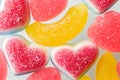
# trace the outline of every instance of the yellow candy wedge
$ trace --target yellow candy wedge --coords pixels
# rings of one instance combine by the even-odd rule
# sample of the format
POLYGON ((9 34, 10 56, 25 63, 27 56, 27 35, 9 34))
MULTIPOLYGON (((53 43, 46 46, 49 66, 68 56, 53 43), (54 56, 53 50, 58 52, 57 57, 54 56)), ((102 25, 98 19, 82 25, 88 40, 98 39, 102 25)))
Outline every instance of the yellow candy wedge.
POLYGON ((117 62, 113 55, 109 52, 106 52, 100 59, 97 65, 96 72, 96 80, 120 80, 120 79, 117 73, 116 68, 117 62))
POLYGON ((31 38, 32 39, 39 44, 41 44, 47 46, 56 46, 61 45, 72 39, 78 35, 82 30, 84 27, 88 17, 88 11, 87 7, 83 4, 78 4, 80 5, 76 5, 70 8, 66 15, 59 21, 51 24, 44 24, 39 22, 35 22, 31 24, 31 25, 26 28, 26 31, 27 33, 31 38))
POLYGON ((84 76, 78 80, 91 80, 90 77, 85 75, 86 76, 84 76))

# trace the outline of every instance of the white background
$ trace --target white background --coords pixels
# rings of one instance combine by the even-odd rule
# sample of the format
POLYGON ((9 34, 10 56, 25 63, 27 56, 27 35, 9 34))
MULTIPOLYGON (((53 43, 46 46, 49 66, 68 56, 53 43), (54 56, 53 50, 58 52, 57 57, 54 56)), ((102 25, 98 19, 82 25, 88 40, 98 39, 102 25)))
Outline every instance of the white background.
MULTIPOLYGON (((69 42, 71 43, 78 42, 82 40, 88 40, 87 34, 87 30, 89 26, 93 21, 94 19, 97 15, 89 10, 89 17, 84 29, 76 38, 69 42)), ((67 7, 66 8, 60 15, 53 19, 47 22, 44 23, 51 23, 55 22, 59 20, 63 17, 70 7, 76 4, 82 3, 81 0, 67 0, 69 1, 67 7)), ((30 74, 23 75, 19 76, 15 76, 10 70, 7 77, 7 80, 26 80, 27 78, 30 74)), ((95 65, 85 74, 88 75, 93 79, 91 80, 95 80, 95 65)), ((118 2, 111 8, 108 10, 116 10, 120 12, 120 1, 118 0, 118 2)), ((22 35, 23 36, 29 40, 29 41, 33 42, 27 35, 25 32, 26 31, 22 31, 18 33, 16 33, 22 35)), ((0 45, 1 43, 0 47, 2 48, 2 44, 6 37, 7 39, 7 36, 4 36, 0 35, 0 45)), ((71 80, 66 77, 62 75, 62 80, 71 80)), ((116 59, 118 60, 120 55, 115 53, 114 55, 115 55, 116 59), (118 56, 117 58, 116 56, 118 56)), ((49 51, 50 54, 53 48, 46 47, 49 51)), ((101 48, 100 50, 100 54, 101 56, 103 52, 104 54, 104 52, 101 48)), ((53 66, 50 61, 49 64, 46 66, 53 66)), ((30 23, 34 22, 34 21, 31 16, 31 22, 30 23)))

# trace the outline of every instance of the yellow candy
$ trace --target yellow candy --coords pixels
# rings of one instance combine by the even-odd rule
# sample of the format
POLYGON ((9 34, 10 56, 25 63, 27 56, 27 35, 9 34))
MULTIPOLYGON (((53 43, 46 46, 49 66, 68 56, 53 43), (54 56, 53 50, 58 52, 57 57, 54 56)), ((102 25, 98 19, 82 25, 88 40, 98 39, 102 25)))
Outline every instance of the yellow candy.
POLYGON ((86 76, 84 76, 78 80, 91 80, 90 77, 85 75, 86 76))
POLYGON ((120 79, 117 73, 116 68, 117 62, 113 55, 109 52, 106 52, 100 59, 97 65, 96 72, 96 80, 120 80, 120 79))
POLYGON ((80 5, 76 5, 72 7, 71 7, 67 13, 64 18, 57 22, 50 24, 45 24, 37 22, 35 22, 26 28, 26 31, 29 36, 36 42, 43 45, 50 46, 57 46, 63 44, 77 36, 82 30, 84 27, 88 17, 88 11, 87 7, 83 4, 78 4, 80 5))

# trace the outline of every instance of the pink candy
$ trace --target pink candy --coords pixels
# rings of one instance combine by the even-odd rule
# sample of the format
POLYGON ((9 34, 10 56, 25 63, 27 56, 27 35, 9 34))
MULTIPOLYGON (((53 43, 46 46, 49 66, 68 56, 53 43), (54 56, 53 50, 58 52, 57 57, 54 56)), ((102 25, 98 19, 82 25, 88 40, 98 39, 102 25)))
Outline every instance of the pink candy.
POLYGON ((106 12, 106 13, 102 15, 97 17, 94 22, 89 28, 88 31, 88 35, 91 41, 93 42, 98 46, 106 50, 114 52, 120 52, 120 13, 115 11, 110 11, 106 12))
POLYGON ((37 21, 46 21, 51 19, 55 17, 62 12, 65 8, 67 4, 68 0, 30 0, 30 6, 33 18, 37 21))
POLYGON ((26 73, 37 70, 38 69, 42 68, 46 65, 48 60, 46 52, 44 49, 40 48, 40 46, 34 45, 30 43, 24 38, 20 36, 13 36, 9 38, 4 42, 4 46, 3 46, 6 57, 11 70, 16 74, 21 74, 26 73))
POLYGON ((30 15, 29 8, 28 0, 1 0, 2 4, 1 3, 2 7, 1 5, 0 9, 1 7, 0 12, 0 34, 7 34, 19 31, 25 28, 29 22, 30 15))

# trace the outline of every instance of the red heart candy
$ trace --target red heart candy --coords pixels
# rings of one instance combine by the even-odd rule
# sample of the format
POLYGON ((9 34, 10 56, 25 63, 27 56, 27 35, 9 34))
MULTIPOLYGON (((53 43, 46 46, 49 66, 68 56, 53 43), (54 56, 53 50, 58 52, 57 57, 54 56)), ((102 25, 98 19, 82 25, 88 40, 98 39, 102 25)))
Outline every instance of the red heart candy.
POLYGON ((25 28, 25 25, 26 27, 29 21, 30 15, 29 9, 29 5, 28 0, 2 0, 0 1, 1 3, 0 8, 1 6, 0 11, 0 34, 6 34, 16 32, 20 30, 25 28))
POLYGON ((47 67, 49 68, 44 68, 36 72, 29 76, 30 77, 26 80, 61 80, 61 76, 59 71, 55 68, 51 67, 47 67))
POLYGON ((7 63, 4 55, 1 49, 0 50, 0 80, 6 80, 8 70, 7 72, 7 63))
POLYGON ((86 41, 82 43, 81 43, 74 48, 74 51, 73 48, 69 46, 65 46, 59 47, 53 51, 52 55, 51 58, 52 56, 52 61, 54 65, 68 76, 73 79, 77 79, 83 75, 93 64, 95 62, 98 55, 98 48, 93 44, 90 42, 86 41))
POLYGON ((41 46, 32 45, 24 38, 20 36, 13 36, 9 38, 4 42, 4 44, 3 48, 8 62, 10 66, 10 69, 16 74, 21 74, 26 73, 37 70, 38 69, 42 68, 46 65, 48 60, 47 57, 46 51, 43 49, 39 47, 41 46))

